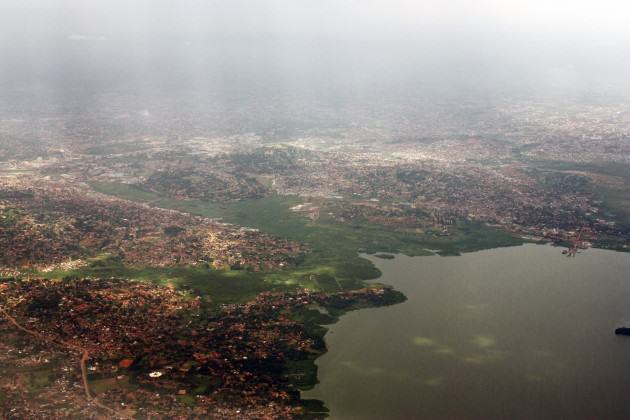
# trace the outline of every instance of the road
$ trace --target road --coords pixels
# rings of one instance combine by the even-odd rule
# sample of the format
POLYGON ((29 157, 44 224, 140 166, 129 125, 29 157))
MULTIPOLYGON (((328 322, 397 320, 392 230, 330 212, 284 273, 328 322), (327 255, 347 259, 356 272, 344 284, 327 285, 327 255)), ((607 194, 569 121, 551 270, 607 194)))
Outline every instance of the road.
POLYGON ((83 386, 88 403, 92 404, 113 414, 119 418, 130 419, 130 417, 117 411, 101 403, 97 398, 92 395, 90 390, 87 369, 87 363, 90 358, 89 351, 81 347, 57 338, 47 336, 39 332, 27 328, 22 325, 4 309, 0 307, 0 315, 19 330, 28 334, 42 341, 62 346, 67 349, 81 353, 80 366, 83 386))

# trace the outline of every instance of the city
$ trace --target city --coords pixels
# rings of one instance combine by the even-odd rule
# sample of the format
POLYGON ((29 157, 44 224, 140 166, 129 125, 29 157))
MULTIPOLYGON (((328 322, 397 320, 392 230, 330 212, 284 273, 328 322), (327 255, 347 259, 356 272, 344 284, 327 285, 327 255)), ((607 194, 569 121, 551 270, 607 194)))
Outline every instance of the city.
POLYGON ((241 0, 219 1, 181 0, 4 0, 0 2, 0 420, 100 419, 497 420, 618 420, 630 418, 630 306, 630 31, 630 7, 620 0, 450 0, 241 0))

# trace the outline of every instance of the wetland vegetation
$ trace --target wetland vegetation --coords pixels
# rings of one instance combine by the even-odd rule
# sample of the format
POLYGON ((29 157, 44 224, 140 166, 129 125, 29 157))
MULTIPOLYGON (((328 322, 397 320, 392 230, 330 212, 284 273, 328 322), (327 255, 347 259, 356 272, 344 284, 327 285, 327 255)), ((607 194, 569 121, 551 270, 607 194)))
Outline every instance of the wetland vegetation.
MULTIPOLYGON (((178 200, 162 197, 127 184, 93 183, 92 188, 99 192, 130 200, 144 202, 153 206, 182 211, 264 231, 282 238, 307 243, 312 251, 300 258, 286 270, 261 273, 242 270, 222 271, 207 270, 201 267, 171 269, 170 273, 183 285, 205 288, 208 293, 216 292, 219 300, 226 292, 233 299, 242 291, 244 299, 252 295, 245 290, 252 288, 256 291, 266 288, 280 289, 297 285, 311 289, 331 292, 364 287, 364 281, 376 278, 381 274, 370 261, 359 257, 358 253, 399 253, 411 256, 433 255, 434 251, 441 255, 456 255, 460 253, 498 247, 519 245, 524 241, 505 232, 487 227, 481 224, 463 223, 453 227, 449 236, 422 235, 414 231, 371 225, 344 224, 322 217, 314 222, 290 210, 292 206, 301 203, 304 199, 294 196, 274 196, 223 203, 215 203, 196 200, 178 200), (225 285, 236 278, 244 280, 243 285, 236 287, 236 292, 222 291, 225 285)), ((150 278, 165 274, 159 270, 142 270, 138 273, 150 278)))

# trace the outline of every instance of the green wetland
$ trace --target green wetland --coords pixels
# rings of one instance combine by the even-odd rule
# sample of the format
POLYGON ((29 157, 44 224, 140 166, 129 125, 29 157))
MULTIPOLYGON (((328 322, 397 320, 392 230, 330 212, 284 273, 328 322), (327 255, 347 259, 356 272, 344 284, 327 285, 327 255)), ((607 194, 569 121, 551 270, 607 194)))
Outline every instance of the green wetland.
MULTIPOLYGON (((398 231, 378 226, 341 224, 324 218, 313 222, 291 211, 290 207, 303 201, 298 197, 277 196, 219 204, 195 200, 178 200, 162 197, 126 184, 94 183, 91 187, 100 192, 130 200, 148 203, 157 207, 179 210, 243 226, 254 228, 288 239, 308 243, 312 251, 286 270, 277 272, 255 273, 242 270, 226 271, 209 270, 201 267, 164 270, 119 267, 115 263, 111 268, 117 270, 130 270, 135 277, 159 280, 169 279, 173 282, 210 294, 216 302, 245 300, 262 290, 292 288, 298 285, 311 289, 332 292, 363 287, 364 281, 378 277, 380 273, 371 262, 359 257, 358 252, 376 253, 393 252, 411 256, 432 255, 431 250, 438 250, 443 255, 451 255, 483 249, 522 244, 522 240, 502 232, 480 225, 466 224, 453 228, 450 236, 441 237, 418 234, 414 232, 398 231)), ((108 268, 104 263, 99 267, 90 267, 83 271, 89 272, 95 268, 105 272, 108 268)))

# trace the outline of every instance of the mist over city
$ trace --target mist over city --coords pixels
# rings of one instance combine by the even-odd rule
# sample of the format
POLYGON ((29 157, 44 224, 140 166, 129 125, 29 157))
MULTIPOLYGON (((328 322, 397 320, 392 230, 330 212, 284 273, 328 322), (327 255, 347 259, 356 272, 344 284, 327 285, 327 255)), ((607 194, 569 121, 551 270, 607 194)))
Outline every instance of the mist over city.
POLYGON ((629 418, 630 361, 630 165, 630 5, 620 0, 418 0, 182 0, 4 0, 0 5, 0 419, 100 418, 151 419, 612 419, 629 418))

